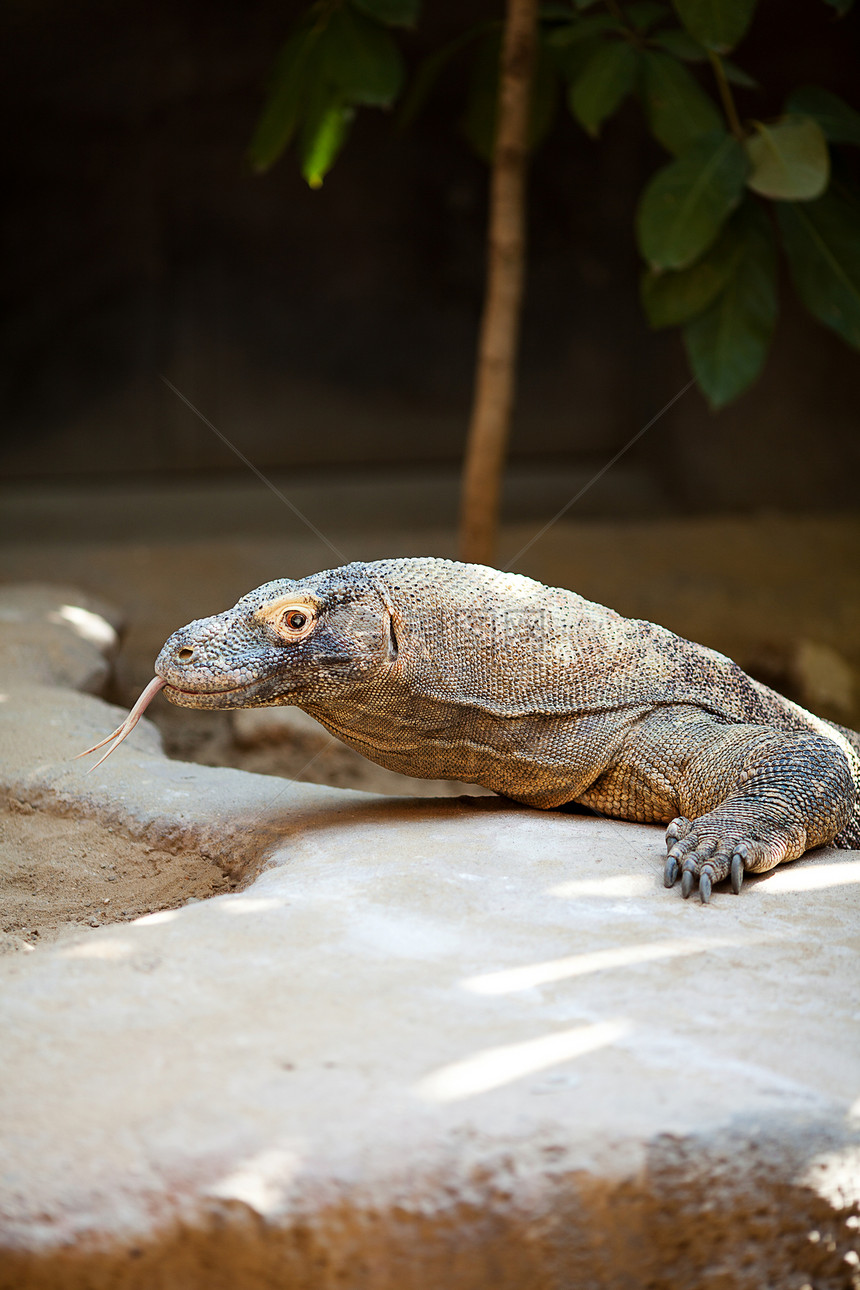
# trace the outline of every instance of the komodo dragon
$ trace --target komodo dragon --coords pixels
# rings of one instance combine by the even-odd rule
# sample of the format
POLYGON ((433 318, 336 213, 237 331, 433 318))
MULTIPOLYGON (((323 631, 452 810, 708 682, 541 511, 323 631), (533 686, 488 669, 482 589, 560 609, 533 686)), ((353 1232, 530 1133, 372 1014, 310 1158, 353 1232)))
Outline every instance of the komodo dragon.
POLYGON ((709 902, 713 883, 730 876, 733 891, 740 892, 744 871, 762 872, 827 842, 846 848, 860 846, 860 735, 818 718, 748 676, 728 658, 647 621, 631 620, 564 589, 549 588, 527 577, 447 560, 404 558, 349 565, 296 580, 275 580, 251 592, 225 613, 192 622, 169 637, 155 663, 157 674, 121 727, 97 747, 123 739, 159 688, 174 704, 194 708, 247 708, 294 703, 372 761, 407 775, 474 782, 519 802, 544 809, 577 802, 603 815, 642 823, 668 822, 664 885, 673 886, 680 871, 685 899, 697 884, 702 902, 709 902))

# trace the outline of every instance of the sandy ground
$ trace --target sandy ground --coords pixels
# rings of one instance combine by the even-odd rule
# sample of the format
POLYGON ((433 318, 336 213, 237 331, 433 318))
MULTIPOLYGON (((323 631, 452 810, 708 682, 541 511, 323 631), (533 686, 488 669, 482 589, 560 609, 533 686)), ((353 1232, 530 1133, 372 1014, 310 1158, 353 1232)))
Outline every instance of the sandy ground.
MULTIPOLYGON (((0 812, 0 954, 51 944, 112 923, 129 921, 145 913, 186 904, 243 887, 253 874, 238 883, 210 859, 193 851, 173 853, 149 846, 93 820, 53 815, 11 797, 0 812)), ((185 719, 182 710, 169 709, 161 729, 166 727, 165 750, 177 759, 213 766, 229 766, 275 777, 280 782, 294 780, 401 796, 442 797, 492 795, 485 789, 452 781, 414 780, 377 767, 323 732, 261 741, 252 746, 237 743, 227 714, 207 730, 185 719)))
POLYGON ((0 817, 0 955, 66 940, 111 923, 129 921, 145 913, 178 906, 236 889, 236 885, 212 860, 192 853, 173 854, 141 843, 92 820, 51 815, 11 798, 0 817))

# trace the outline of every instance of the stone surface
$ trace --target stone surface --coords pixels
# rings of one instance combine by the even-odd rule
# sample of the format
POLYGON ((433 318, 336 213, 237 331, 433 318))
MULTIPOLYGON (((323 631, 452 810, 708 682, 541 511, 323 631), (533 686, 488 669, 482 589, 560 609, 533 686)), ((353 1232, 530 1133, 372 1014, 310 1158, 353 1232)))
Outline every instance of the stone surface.
POLYGON ((121 615, 99 598, 74 588, 38 583, 0 586, 0 630, 2 634, 2 652, 0 656, 0 684, 4 675, 19 683, 24 680, 72 688, 97 693, 107 680, 110 660, 116 653, 122 621, 121 615))
POLYGON ((488 798, 431 802, 388 798, 167 761, 148 721, 92 776, 71 755, 116 725, 119 714, 97 698, 22 678, 5 693, 0 779, 21 810, 68 817, 70 839, 81 816, 153 845, 215 856, 245 889, 81 933, 72 940, 0 960, 0 1287, 285 1288, 378 1290, 685 1287, 841 1290, 857 1282, 860 1129, 857 971, 859 854, 825 850, 701 906, 661 887, 662 831, 565 813, 541 814, 488 798))

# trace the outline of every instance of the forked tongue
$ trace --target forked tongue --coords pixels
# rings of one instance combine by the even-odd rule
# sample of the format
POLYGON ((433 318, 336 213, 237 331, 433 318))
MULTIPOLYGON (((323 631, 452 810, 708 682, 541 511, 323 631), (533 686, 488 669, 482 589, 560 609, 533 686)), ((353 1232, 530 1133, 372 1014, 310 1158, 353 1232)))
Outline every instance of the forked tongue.
POLYGON ((166 681, 157 675, 146 687, 121 725, 103 740, 76 756, 81 757, 91 754, 108 744, 112 745, 90 769, 90 773, 104 762, 134 728, 150 703, 157 693, 166 685, 166 681))

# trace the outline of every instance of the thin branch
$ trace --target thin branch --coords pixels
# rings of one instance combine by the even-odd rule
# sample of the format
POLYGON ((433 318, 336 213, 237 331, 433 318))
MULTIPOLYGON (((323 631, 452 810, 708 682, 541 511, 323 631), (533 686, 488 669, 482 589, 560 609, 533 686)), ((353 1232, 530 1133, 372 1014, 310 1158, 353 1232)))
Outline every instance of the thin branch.
POLYGON ((490 189, 487 286, 481 325, 473 407, 468 434, 461 506, 460 541, 461 557, 469 562, 491 563, 498 523, 502 473, 514 399, 518 340, 525 268, 525 194, 532 78, 537 46, 538 0, 508 0, 501 54, 497 128, 490 189))
POLYGON ((730 85, 726 76, 722 61, 714 51, 708 51, 711 64, 716 80, 719 94, 729 127, 731 132, 738 141, 743 143, 746 136, 736 109, 730 85))

